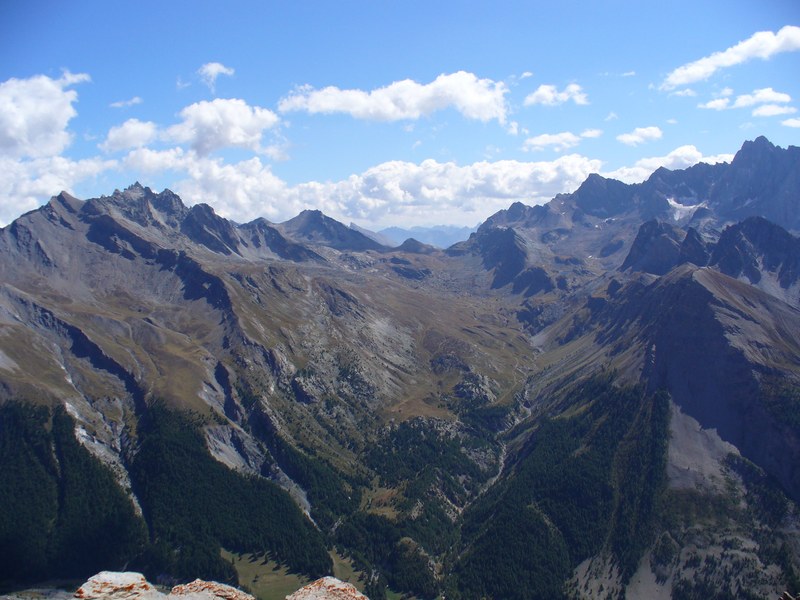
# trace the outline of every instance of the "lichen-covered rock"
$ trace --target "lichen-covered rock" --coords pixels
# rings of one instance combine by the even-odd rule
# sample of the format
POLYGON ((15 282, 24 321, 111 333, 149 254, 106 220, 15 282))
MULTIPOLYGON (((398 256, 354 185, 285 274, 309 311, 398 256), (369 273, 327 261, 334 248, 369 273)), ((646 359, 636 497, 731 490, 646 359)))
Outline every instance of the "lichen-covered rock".
POLYGON ((210 582, 197 579, 190 583, 176 586, 172 588, 169 598, 177 598, 181 597, 184 599, 188 596, 195 598, 199 597, 223 600, 255 600, 253 596, 233 587, 215 582, 210 582))
POLYGON ((210 582, 197 579, 191 583, 175 586, 169 594, 162 593, 147 581, 142 574, 133 572, 114 572, 104 571, 92 577, 75 592, 74 597, 79 600, 255 600, 254 597, 233 587, 215 582, 210 582))
POLYGON ((370 600, 362 594, 351 584, 339 580, 333 577, 328 576, 317 580, 307 585, 286 597, 286 600, 370 600))
POLYGON ((133 572, 117 572, 103 571, 89 578, 75 593, 74 598, 82 600, 163 600, 166 596, 149 583, 142 574, 133 572))

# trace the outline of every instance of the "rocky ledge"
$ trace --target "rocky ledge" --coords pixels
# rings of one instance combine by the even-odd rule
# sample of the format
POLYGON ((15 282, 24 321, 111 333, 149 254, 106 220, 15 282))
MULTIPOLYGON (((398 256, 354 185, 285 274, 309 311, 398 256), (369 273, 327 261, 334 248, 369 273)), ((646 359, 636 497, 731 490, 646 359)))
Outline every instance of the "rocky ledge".
MULTIPOLYGON (((167 595, 148 582, 142 574, 133 572, 114 572, 104 571, 92 577, 77 590, 72 598, 79 600, 256 600, 253 596, 233 587, 219 583, 205 581, 198 579, 190 583, 175 586, 167 595)), ((341 581, 333 577, 324 577, 309 584, 286 597, 286 600, 369 600, 352 585, 341 581)))
POLYGON ((114 572, 104 571, 92 577, 75 592, 74 598, 82 600, 188 600, 189 596, 193 600, 255 600, 253 596, 230 586, 214 582, 203 581, 198 579, 190 583, 176 586, 167 594, 163 593, 147 581, 142 574, 133 572, 114 572))
POLYGON ((333 577, 324 577, 313 582, 307 585, 286 597, 286 600, 370 600, 362 594, 351 584, 343 582, 333 577))

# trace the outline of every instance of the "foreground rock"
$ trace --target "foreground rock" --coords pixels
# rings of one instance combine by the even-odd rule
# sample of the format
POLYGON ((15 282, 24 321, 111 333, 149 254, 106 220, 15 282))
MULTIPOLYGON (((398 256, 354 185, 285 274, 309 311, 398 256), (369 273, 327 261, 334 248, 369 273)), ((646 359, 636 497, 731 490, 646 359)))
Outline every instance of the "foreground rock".
MULTIPOLYGON (((215 582, 210 582, 197 579, 191 583, 174 586, 169 594, 164 593, 148 582, 142 574, 133 572, 116 572, 104 571, 92 577, 75 592, 74 598, 80 600, 256 600, 253 596, 233 587, 215 582)), ((369 600, 351 584, 343 582, 333 577, 325 577, 308 584, 285 598, 289 600, 369 600)))
POLYGON ((351 584, 343 582, 333 577, 324 577, 313 582, 307 585, 286 597, 286 600, 370 600, 362 594, 351 584))
POLYGON ((186 584, 175 586, 169 594, 162 593, 146 580, 142 574, 133 572, 114 572, 104 571, 92 577, 75 592, 74 598, 82 600, 161 600, 178 599, 185 600, 189 597, 193 600, 255 600, 254 597, 233 587, 218 583, 199 580, 186 584))

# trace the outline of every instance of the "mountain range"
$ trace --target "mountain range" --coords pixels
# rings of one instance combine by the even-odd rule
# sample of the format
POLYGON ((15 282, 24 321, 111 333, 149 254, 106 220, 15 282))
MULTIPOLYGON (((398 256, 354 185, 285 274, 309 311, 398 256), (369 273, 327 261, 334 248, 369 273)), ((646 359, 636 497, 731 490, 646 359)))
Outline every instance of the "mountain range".
POLYGON ((6 485, 0 500, 0 586, 59 577, 79 578, 130 564, 154 580, 215 579, 235 583, 239 574, 220 551, 257 553, 310 578, 332 573, 331 553, 352 563, 367 596, 376 600, 391 590, 425 598, 636 598, 763 597, 800 586, 800 147, 779 148, 762 137, 744 144, 731 163, 656 170, 647 181, 633 186, 592 174, 577 190, 537 207, 518 202, 490 217, 464 240, 443 249, 412 238, 395 247, 310 209, 285 223, 228 221, 203 204, 188 206, 170 190, 156 192, 137 183, 112 195, 81 201, 64 192, 0 230, 0 472, 6 485))

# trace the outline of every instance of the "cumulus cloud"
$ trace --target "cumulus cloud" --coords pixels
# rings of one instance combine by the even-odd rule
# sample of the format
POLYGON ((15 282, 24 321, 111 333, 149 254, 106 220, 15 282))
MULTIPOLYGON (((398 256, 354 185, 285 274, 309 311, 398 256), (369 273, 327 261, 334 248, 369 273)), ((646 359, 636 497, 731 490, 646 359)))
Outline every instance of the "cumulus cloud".
POLYGON ((658 127, 654 126, 648 126, 650 127, 636 128, 631 132, 619 135, 615 138, 622 143, 627 145, 634 146, 650 141, 660 139, 663 134, 662 130, 658 127))
POLYGON ((157 127, 155 123, 151 122, 144 122, 137 119, 129 119, 119 126, 112 127, 109 132, 105 141, 97 146, 105 152, 112 152, 145 146, 157 138, 157 127))
POLYGON ((409 79, 395 82, 387 86, 369 91, 354 89, 345 90, 332 86, 317 90, 310 86, 301 86, 279 102, 279 112, 304 111, 313 114, 320 113, 324 114, 343 113, 359 119, 382 121, 414 120, 449 107, 455 108, 465 117, 485 122, 495 120, 504 125, 508 114, 505 99, 508 89, 504 82, 496 82, 490 79, 480 79, 472 73, 461 71, 455 73, 439 75, 432 83, 421 84, 409 79))
POLYGON ((77 113, 73 105, 77 100, 77 92, 69 87, 90 80, 88 75, 65 72, 58 80, 42 75, 24 79, 12 78, 0 84, 0 225, 4 225, 23 213, 36 208, 43 200, 62 190, 70 190, 78 183, 115 167, 116 161, 97 158, 74 160, 59 155, 69 146, 72 137, 66 127, 77 113))
POLYGON ((523 145, 523 150, 543 150, 548 147, 552 147, 555 151, 561 151, 575 146, 579 144, 581 138, 576 134, 569 132, 562 132, 555 134, 543 134, 526 139, 523 145))
POLYGON ((755 58, 766 60, 779 53, 800 50, 800 27, 794 26, 785 26, 776 33, 769 31, 758 32, 749 38, 723 51, 718 52, 681 66, 670 72, 660 86, 661 90, 671 90, 677 87, 708 79, 718 70, 734 66, 748 61, 755 58))
POLYGON ((715 110, 724 110, 730 108, 730 98, 724 97, 726 98, 718 98, 699 105, 698 104, 698 108, 708 109, 715 110))
POLYGON ((795 128, 800 128, 800 118, 791 118, 783 121, 780 123, 784 126, 795 128))
POLYGON ((577 155, 568 155, 551 162, 529 162, 511 161, 479 162, 464 166, 427 159, 419 164, 397 161, 386 162, 345 180, 330 184, 304 184, 294 189, 304 202, 313 201, 313 205, 324 205, 335 215, 382 225, 397 222, 420 224, 435 222, 469 225, 479 221, 516 200, 532 204, 542 204, 561 192, 575 190, 590 173, 598 170, 602 163, 577 155))
POLYGON ((796 109, 781 105, 792 101, 791 95, 782 92, 778 92, 770 87, 755 90, 750 94, 739 95, 735 100, 731 101, 732 90, 726 87, 724 96, 699 105, 698 108, 717 110, 725 110, 757 106, 752 112, 752 116, 771 116, 794 113, 796 109))
POLYGON ((563 132, 555 134, 543 134, 526 139, 523 145, 523 150, 527 151, 531 150, 538 151, 550 147, 559 152, 578 145, 583 138, 596 138, 602 135, 602 130, 596 129, 587 129, 579 135, 569 132, 563 132))
POLYGON ((767 117, 791 114, 795 113, 797 109, 793 107, 774 104, 765 104, 755 108, 752 112, 752 116, 761 117, 767 117))
POLYGON ((40 157, 22 161, 14 158, 0 157, 0 225, 5 225, 23 213, 38 207, 44 198, 48 198, 62 190, 71 190, 77 184, 97 176, 103 172, 117 167, 117 161, 94 158, 79 160, 72 160, 59 156, 40 157))
POLYGON ((268 152, 261 145, 263 132, 275 126, 279 121, 278 116, 268 109, 249 105, 241 99, 216 99, 212 101, 203 101, 189 105, 180 112, 182 122, 167 129, 165 137, 176 142, 189 144, 192 149, 200 155, 207 155, 217 149, 228 147, 237 147, 249 149, 258 152, 268 152))
POLYGON ((732 106, 732 108, 750 107, 757 104, 770 103, 786 103, 791 101, 791 96, 785 93, 777 92, 771 88, 756 89, 752 94, 747 94, 738 96, 732 106))
POLYGON ((566 103, 571 100, 578 105, 585 105, 589 104, 587 96, 580 85, 572 83, 566 86, 563 91, 558 91, 557 86, 543 84, 525 98, 524 105, 529 106, 539 104, 549 106, 554 106, 566 103))
POLYGON ((68 87, 91 80, 87 74, 74 74, 66 71, 59 80, 41 75, 26 79, 12 78, 0 84, 0 155, 19 158, 26 157, 44 157, 60 154, 70 143, 71 137, 66 128, 69 122, 77 113, 73 105, 77 100, 77 92, 68 87))
POLYGON ((111 103, 109 106, 113 108, 125 108, 136 105, 141 104, 143 100, 139 96, 135 96, 127 100, 124 100, 111 103))
POLYGON ((599 171, 603 163, 578 155, 565 155, 553 161, 531 162, 510 161, 478 162, 464 166, 429 159, 418 163, 399 161, 386 162, 338 181, 321 182, 313 181, 290 186, 273 173, 270 166, 257 157, 236 163, 225 163, 220 157, 205 157, 179 149, 157 151, 145 148, 130 151, 124 162, 124 167, 153 173, 167 170, 178 171, 186 175, 172 187, 187 203, 206 202, 222 215, 243 222, 263 215, 274 222, 289 219, 305 208, 316 208, 345 222, 355 220, 373 227, 387 226, 392 224, 423 225, 433 222, 472 225, 517 200, 532 204, 543 204, 559 193, 575 190, 590 173, 599 171))
POLYGON ((197 72, 203 82, 213 93, 215 89, 216 80, 220 75, 231 76, 235 75, 235 70, 218 62, 212 62, 202 65, 197 72))
POLYGON ((623 167, 603 174, 604 176, 619 180, 630 184, 645 181, 657 168, 664 167, 670 169, 684 169, 702 162, 709 164, 714 164, 722 162, 730 162, 733 158, 734 154, 725 154, 705 156, 694 145, 686 145, 677 148, 665 156, 641 158, 632 167, 623 167))

